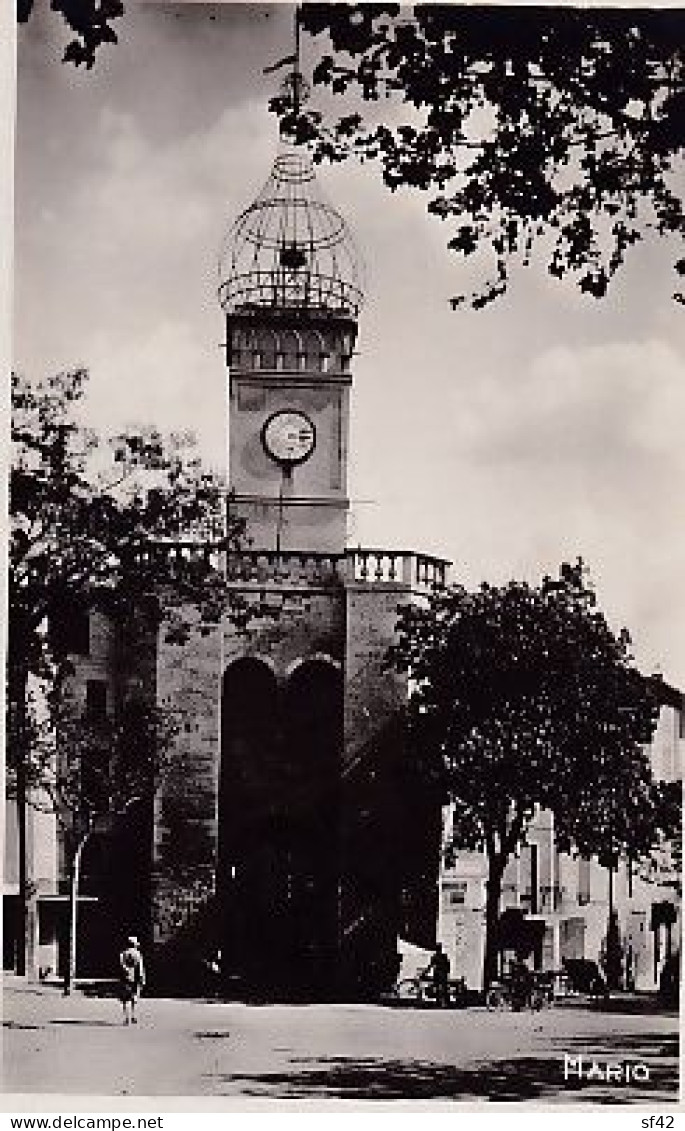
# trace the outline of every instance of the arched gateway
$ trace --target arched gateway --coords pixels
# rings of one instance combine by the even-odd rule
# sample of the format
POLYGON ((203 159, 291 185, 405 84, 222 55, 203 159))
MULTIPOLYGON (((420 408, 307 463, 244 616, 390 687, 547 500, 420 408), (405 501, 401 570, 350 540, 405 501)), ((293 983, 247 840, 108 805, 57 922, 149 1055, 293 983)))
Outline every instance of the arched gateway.
POLYGON ((338 939, 339 801, 342 731, 342 685, 340 673, 333 664, 318 660, 301 663, 281 684, 263 661, 247 657, 230 664, 223 678, 217 876, 223 976, 229 988, 270 997, 326 997, 333 989, 338 939))

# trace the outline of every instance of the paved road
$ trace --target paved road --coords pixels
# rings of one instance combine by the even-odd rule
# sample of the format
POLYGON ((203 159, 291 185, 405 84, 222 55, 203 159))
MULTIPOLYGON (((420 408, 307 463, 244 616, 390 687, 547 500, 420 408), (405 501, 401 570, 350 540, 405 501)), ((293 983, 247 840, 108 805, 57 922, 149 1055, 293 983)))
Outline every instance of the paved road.
POLYGON ((249 1006, 241 1004, 143 999, 139 1026, 123 1028, 117 1001, 76 995, 65 1000, 57 987, 33 987, 9 977, 4 992, 4 1091, 132 1096, 209 1096, 312 1099, 327 1097, 354 1099, 520 1100, 653 1103, 677 1099, 677 1018, 654 1013, 605 1012, 569 1004, 538 1014, 489 1013, 483 1009, 449 1012, 370 1006, 249 1006), (564 1052, 591 1061, 649 1065, 650 1080, 608 1083, 597 1079, 564 1079, 564 1052))

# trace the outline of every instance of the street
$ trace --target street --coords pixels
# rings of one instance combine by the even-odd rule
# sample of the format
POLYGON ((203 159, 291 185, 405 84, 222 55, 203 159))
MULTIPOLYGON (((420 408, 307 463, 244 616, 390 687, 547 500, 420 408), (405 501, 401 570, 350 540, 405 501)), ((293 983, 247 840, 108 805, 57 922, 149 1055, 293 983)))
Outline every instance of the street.
POLYGON ((124 1028, 117 1000, 76 994, 64 999, 58 986, 29 985, 12 976, 4 978, 4 1091, 9 1092, 147 1096, 218 1096, 268 1099, 435 1100, 653 1103, 677 1099, 678 1019, 632 1002, 607 1010, 572 1002, 538 1013, 489 1012, 483 1008, 449 1011, 369 1005, 253 1005, 188 1000, 142 999, 138 1026, 124 1028), (564 1055, 583 1058, 583 1079, 573 1072, 564 1080, 564 1055), (603 1067, 587 1075, 592 1065, 621 1064, 621 1079, 603 1079, 603 1067), (649 1078, 641 1068, 633 1079, 632 1068, 646 1064, 649 1078))

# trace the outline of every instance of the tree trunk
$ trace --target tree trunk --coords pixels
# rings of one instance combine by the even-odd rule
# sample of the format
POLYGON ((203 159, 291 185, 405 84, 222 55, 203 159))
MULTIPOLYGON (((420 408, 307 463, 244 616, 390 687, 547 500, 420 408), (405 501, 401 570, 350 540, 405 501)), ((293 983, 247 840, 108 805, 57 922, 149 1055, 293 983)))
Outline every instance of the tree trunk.
POLYGON ((622 956, 620 931, 617 914, 614 907, 614 874, 613 865, 609 865, 608 874, 608 901, 609 905, 607 927, 606 958, 606 982, 608 991, 615 991, 621 988, 622 976, 622 956))
POLYGON ((486 884, 485 947, 483 978, 483 989, 485 993, 493 981, 497 979, 498 941, 498 932, 499 916, 503 870, 498 861, 489 860, 489 872, 486 884))
POLYGON ((65 996, 70 995, 76 978, 78 915, 78 907, 80 880, 81 858, 90 834, 86 834, 79 842, 75 851, 71 870, 70 893, 69 938, 69 950, 63 991, 65 996))

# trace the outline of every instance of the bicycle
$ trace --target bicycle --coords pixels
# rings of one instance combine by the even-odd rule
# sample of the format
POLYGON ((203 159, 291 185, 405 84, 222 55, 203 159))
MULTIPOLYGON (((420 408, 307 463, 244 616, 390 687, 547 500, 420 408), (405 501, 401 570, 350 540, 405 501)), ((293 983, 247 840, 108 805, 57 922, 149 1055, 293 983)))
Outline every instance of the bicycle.
POLYGON ((490 984, 486 995, 485 1002, 486 1006, 489 1011, 501 1011, 510 1008, 514 1009, 514 995, 513 988, 509 981, 498 981, 490 984))
MULTIPOLYGON (((401 979, 395 987, 395 995, 399 1000, 414 1004, 432 1004, 437 1005, 437 988, 432 975, 421 972, 414 976, 401 979)), ((465 1005, 467 998, 467 987, 463 978, 448 980, 448 996, 446 1005, 452 1007, 465 1005)))
POLYGON ((486 995, 485 1004, 489 1011, 508 1010, 517 1011, 527 1008, 533 1011, 538 1011, 554 1004, 554 995, 553 984, 546 975, 537 975, 532 978, 530 984, 526 986, 508 978, 491 983, 486 995))

